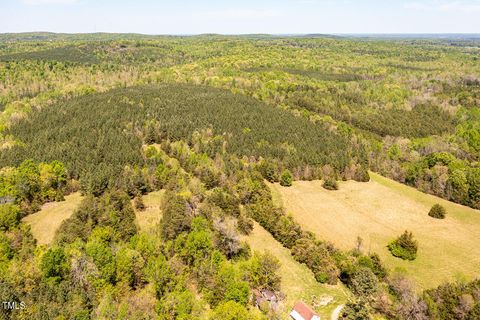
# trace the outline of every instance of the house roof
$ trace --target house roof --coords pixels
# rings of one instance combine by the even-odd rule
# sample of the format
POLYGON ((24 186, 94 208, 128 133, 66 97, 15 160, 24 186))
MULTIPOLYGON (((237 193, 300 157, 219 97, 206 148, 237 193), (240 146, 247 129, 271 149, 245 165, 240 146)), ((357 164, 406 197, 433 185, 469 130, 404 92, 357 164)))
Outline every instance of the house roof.
POLYGON ((303 302, 300 302, 296 303, 291 314, 292 318, 296 320, 310 320, 315 319, 315 317, 319 318, 318 317, 313 310, 304 303, 303 302))

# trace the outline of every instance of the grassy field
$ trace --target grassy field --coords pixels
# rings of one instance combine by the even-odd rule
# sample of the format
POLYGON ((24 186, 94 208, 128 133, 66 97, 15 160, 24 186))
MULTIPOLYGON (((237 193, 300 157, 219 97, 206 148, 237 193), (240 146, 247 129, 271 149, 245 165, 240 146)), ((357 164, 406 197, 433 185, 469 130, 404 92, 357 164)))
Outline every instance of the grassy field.
POLYGON ((336 307, 346 302, 348 298, 347 290, 341 286, 331 286, 319 284, 315 279, 312 272, 305 266, 295 261, 291 255, 289 250, 285 248, 279 243, 264 229, 256 223, 253 232, 245 239, 254 251, 262 252, 267 251, 273 254, 280 260, 281 264, 279 272, 282 278, 281 290, 286 296, 283 307, 284 319, 291 319, 287 316, 295 303, 300 300, 312 306, 317 304, 316 311, 321 315, 322 319, 330 319, 330 315, 336 307), (322 303, 330 302, 322 306, 322 303))
POLYGON ((83 197, 77 192, 65 197, 65 201, 59 202, 53 202, 43 205, 40 211, 28 216, 23 219, 24 222, 30 225, 33 235, 37 240, 39 245, 48 244, 53 240, 56 231, 60 226, 62 222, 70 217, 83 199, 83 197))
POLYGON ((446 281, 467 280, 480 276, 480 247, 478 243, 480 236, 480 211, 452 203, 433 196, 422 193, 412 188, 372 173, 372 180, 366 184, 352 181, 340 182, 340 191, 328 191, 321 187, 321 181, 295 182, 293 187, 285 188, 278 185, 271 185, 275 201, 285 207, 305 229, 314 232, 322 239, 330 241, 342 249, 352 249, 355 245, 358 236, 362 237, 364 252, 377 252, 391 271, 405 274, 414 280, 419 289, 435 287, 446 281), (412 231, 419 244, 418 258, 412 262, 394 258, 387 249, 387 243, 399 235, 405 230, 412 231), (428 211, 434 203, 441 203, 447 210, 448 214, 446 220, 438 220, 428 217, 428 211))
POLYGON ((161 212, 160 207, 164 192, 164 190, 152 192, 143 196, 143 200, 146 208, 144 211, 135 210, 138 225, 142 231, 147 231, 154 226, 160 221, 161 217, 161 212))
MULTIPOLYGON (((53 202, 43 205, 40 211, 24 218, 23 221, 31 226, 32 232, 40 245, 45 244, 49 244, 53 239, 56 231, 64 220, 70 217, 78 206, 83 198, 78 192, 65 197, 65 201, 59 202, 53 202)), ((146 208, 144 211, 135 210, 137 222, 141 230, 145 231, 154 226, 160 221, 161 215, 160 207, 161 201, 164 191, 156 191, 143 196, 143 198, 146 208)))

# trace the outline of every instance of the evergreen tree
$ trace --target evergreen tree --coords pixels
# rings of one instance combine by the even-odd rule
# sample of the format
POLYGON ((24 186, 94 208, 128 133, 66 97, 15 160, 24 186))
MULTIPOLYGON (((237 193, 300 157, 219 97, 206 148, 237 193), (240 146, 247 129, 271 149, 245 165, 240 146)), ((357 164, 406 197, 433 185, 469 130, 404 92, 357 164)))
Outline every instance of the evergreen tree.
POLYGON ((281 176, 280 181, 280 185, 285 187, 289 187, 292 186, 293 178, 292 173, 287 169, 288 170, 284 170, 281 176))
POLYGON ((446 209, 442 206, 439 204, 434 204, 428 214, 431 217, 438 219, 445 219, 446 215, 446 209))
POLYGON ((418 247, 418 242, 413 239, 413 235, 411 232, 405 231, 402 235, 395 240, 389 243, 388 247, 393 256, 398 257, 404 260, 415 260, 416 258, 418 247))
POLYGON ((192 221, 191 210, 186 200, 181 196, 170 192, 165 194, 162 217, 160 225, 162 237, 166 240, 170 240, 174 239, 181 233, 189 230, 192 221))

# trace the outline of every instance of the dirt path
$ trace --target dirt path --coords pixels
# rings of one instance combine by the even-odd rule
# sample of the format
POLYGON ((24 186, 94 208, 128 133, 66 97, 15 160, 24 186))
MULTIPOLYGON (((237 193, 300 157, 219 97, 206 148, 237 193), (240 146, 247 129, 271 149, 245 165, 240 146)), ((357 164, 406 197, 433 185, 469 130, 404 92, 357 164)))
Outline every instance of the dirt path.
POLYGON ((331 316, 331 320, 338 320, 339 317, 341 312, 345 305, 342 304, 342 305, 337 306, 334 311, 333 311, 331 316))

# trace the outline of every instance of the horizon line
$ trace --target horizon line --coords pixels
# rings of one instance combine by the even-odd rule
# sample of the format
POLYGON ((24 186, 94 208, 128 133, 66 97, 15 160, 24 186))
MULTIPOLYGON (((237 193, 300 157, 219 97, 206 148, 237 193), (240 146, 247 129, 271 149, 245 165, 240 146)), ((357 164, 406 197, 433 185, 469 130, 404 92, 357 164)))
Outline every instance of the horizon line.
POLYGON ((35 31, 2 32, 0 34, 16 34, 39 33, 78 35, 85 34, 124 34, 147 35, 151 36, 174 35, 188 35, 192 36, 197 35, 480 35, 480 32, 343 32, 339 33, 335 32, 321 32, 275 33, 254 32, 252 33, 224 33, 214 32, 192 33, 153 33, 131 32, 118 32, 106 31, 84 32, 67 32, 47 31, 37 30, 35 31))

